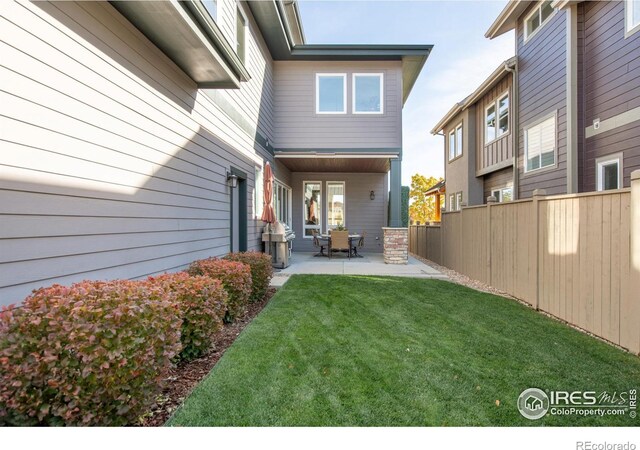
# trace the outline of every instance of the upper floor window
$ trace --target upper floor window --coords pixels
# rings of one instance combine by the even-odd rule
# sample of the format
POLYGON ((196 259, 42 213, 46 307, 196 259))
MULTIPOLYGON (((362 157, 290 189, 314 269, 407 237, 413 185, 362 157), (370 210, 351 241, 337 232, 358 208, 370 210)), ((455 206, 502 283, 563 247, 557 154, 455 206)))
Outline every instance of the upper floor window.
POLYGON ((601 191, 613 189, 620 189, 622 186, 622 176, 623 172, 622 167, 622 163, 623 157, 622 153, 617 153, 619 154, 610 155, 596 159, 596 168, 597 190, 601 191))
POLYGON ((353 75, 353 112, 363 114, 383 114, 383 73, 357 73, 353 75))
POLYGON ((346 74, 316 74, 316 113, 321 114, 346 114, 346 74))
POLYGON ((628 35, 640 30, 640 0, 626 0, 625 5, 626 25, 625 29, 627 34, 628 35))
POLYGON ((525 129, 525 172, 531 171, 555 165, 556 135, 556 116, 555 113, 553 115, 540 121, 525 129))
POLYGON ((217 0, 203 0, 202 3, 205 8, 214 21, 217 21, 217 14, 218 4, 217 0))
POLYGON ((236 16, 236 53, 240 60, 244 63, 246 54, 246 32, 247 20, 245 16, 238 6, 236 16))
POLYGON ((526 41, 538 30, 545 24, 552 15, 555 10, 552 6, 552 0, 546 0, 539 3, 527 17, 526 16, 524 27, 524 40, 526 41))
POLYGON ((449 159, 450 161, 462 155, 463 151, 463 133, 462 122, 458 126, 449 133, 449 159))
POLYGON ((498 98, 498 99, 485 110, 485 145, 507 133, 509 129, 509 98, 508 93, 498 98))

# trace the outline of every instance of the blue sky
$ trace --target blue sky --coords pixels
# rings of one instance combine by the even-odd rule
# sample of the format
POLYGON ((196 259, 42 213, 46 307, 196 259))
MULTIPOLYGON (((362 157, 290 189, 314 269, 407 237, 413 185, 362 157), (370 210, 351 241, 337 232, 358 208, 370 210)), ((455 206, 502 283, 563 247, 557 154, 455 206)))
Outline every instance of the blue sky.
POLYGON ((493 40, 485 39, 484 34, 507 2, 503 1, 364 1, 298 0, 307 43, 314 44, 433 44, 434 48, 404 107, 403 122, 403 150, 402 179, 404 185, 409 185, 411 176, 415 173, 438 177, 444 175, 444 162, 443 137, 430 135, 430 131, 440 118, 457 102, 473 91, 501 62, 514 55, 514 38, 512 32, 493 40))

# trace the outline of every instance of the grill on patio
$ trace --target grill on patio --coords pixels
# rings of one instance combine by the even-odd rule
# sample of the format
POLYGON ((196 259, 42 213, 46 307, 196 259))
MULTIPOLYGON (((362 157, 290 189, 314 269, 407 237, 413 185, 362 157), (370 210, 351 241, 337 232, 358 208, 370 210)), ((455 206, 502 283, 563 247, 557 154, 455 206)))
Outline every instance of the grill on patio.
POLYGON ((263 232, 262 237, 265 247, 265 252, 272 254, 272 266, 281 269, 288 267, 290 265, 292 245, 295 235, 293 231, 288 225, 277 222, 272 227, 271 232, 267 231, 263 232), (271 243, 271 248, 269 248, 269 243, 271 243))

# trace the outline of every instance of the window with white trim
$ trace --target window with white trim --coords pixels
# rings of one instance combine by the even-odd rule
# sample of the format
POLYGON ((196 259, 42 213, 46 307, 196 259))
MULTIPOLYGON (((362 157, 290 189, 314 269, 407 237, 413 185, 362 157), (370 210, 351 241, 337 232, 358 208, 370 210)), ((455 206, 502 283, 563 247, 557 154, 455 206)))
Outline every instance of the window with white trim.
POLYGON ((485 144, 489 144, 496 139, 506 134, 509 130, 509 97, 508 93, 506 93, 496 99, 495 102, 488 106, 485 111, 485 144))
POLYGON ((449 134, 449 159, 450 161, 462 155, 463 151, 463 132, 462 123, 458 124, 449 134))
POLYGON ((238 6, 236 9, 236 53, 239 59, 244 63, 246 54, 246 35, 247 19, 241 9, 238 6))
POLYGON ((613 189, 620 189, 622 186, 623 162, 623 155, 620 153, 599 158, 596 161, 596 170, 597 190, 601 191, 613 189))
POLYGON ((217 17, 218 1, 216 0, 202 0, 202 3, 205 8, 211 17, 214 21, 217 21, 217 17))
POLYGON ((485 117, 485 143, 493 142, 496 138, 496 106, 497 105, 493 104, 486 108, 485 117))
POLYGON ((640 30, 640 0, 625 0, 625 29, 627 34, 630 34, 640 30))
POLYGON ((329 230, 334 229, 339 226, 343 226, 346 227, 345 190, 345 182, 336 182, 328 181, 326 186, 327 192, 327 229, 329 230))
POLYGON ((506 187, 502 188, 493 190, 492 191, 491 195, 495 197, 497 202, 508 202, 513 200, 513 191, 511 187, 506 187))
POLYGON ((313 238, 313 229, 319 233, 321 232, 321 207, 322 203, 321 192, 321 182, 317 181, 303 181, 303 222, 304 238, 313 238))
POLYGON ((383 73, 353 73, 353 93, 352 106, 354 114, 383 114, 383 73))
POLYGON ((461 210, 462 206, 462 192, 458 192, 456 195, 456 210, 461 210))
POLYGON ((316 74, 316 113, 321 114, 346 114, 346 94, 347 90, 346 81, 346 74, 316 74))
POLYGON ((456 210, 455 199, 455 194, 450 194, 448 204, 449 202, 449 211, 454 211, 456 210))
POLYGON ((526 17, 524 27, 524 38, 525 42, 533 36, 549 19, 553 14, 555 10, 552 6, 552 0, 547 0, 538 3, 531 13, 526 17))
POLYGON ((556 147, 556 115, 555 114, 529 127, 524 129, 525 147, 525 172, 529 172, 551 166, 555 165, 556 147))
POLYGON ((263 209, 264 191, 263 193, 264 188, 263 167, 255 167, 255 177, 254 198, 254 202, 255 218, 260 219, 262 215, 263 209))
POLYGON ((291 198, 291 188, 290 188, 277 180, 274 180, 273 195, 274 193, 274 212, 277 219, 280 222, 291 226, 290 204, 291 198))

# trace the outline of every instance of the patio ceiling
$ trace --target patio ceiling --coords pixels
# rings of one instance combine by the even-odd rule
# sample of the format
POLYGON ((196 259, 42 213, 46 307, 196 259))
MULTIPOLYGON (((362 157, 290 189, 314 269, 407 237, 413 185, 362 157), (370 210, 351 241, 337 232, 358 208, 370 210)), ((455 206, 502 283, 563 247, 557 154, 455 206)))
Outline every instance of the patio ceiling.
POLYGON ((389 158, 375 157, 348 158, 340 157, 295 157, 291 156, 283 157, 276 155, 277 159, 293 172, 331 172, 354 173, 388 173, 390 169, 390 162, 389 158))

